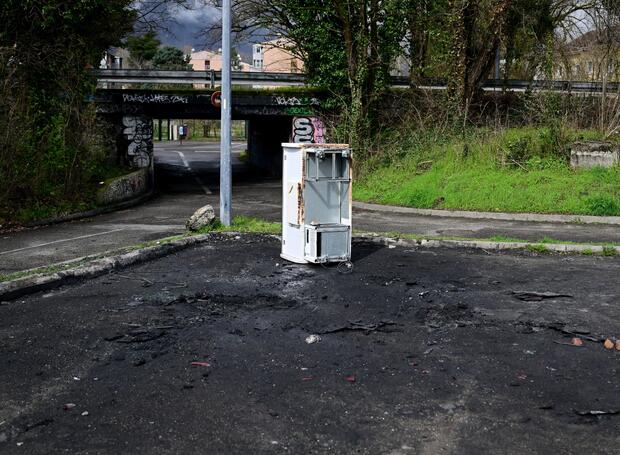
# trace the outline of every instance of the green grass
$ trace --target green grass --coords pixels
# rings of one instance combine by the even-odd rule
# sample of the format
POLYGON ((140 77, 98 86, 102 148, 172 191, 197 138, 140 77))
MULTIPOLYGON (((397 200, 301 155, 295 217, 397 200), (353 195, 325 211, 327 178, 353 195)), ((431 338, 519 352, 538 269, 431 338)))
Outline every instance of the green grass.
POLYGON ((368 202, 421 208, 454 209, 478 211, 550 213, 595 215, 620 215, 620 166, 608 169, 572 170, 559 150, 575 140, 601 138, 597 131, 570 131, 559 134, 546 128, 520 128, 497 132, 481 129, 468 133, 466 137, 442 136, 425 133, 393 134, 383 147, 391 147, 381 157, 369 162, 369 170, 362 170, 362 175, 354 186, 354 199, 368 202))
POLYGON ((232 224, 229 228, 223 225, 218 220, 215 225, 205 227, 197 233, 220 232, 234 232, 257 233, 280 234, 282 229, 281 223, 267 221, 253 217, 245 216, 237 216, 233 218, 232 224))
POLYGON ((526 240, 512 237, 502 236, 493 236, 488 239, 491 241, 497 242, 516 243, 527 243, 528 241, 526 240))
POLYGON ((541 253, 545 253, 549 251, 547 247, 545 245, 539 244, 531 244, 526 247, 526 249, 531 252, 541 253))

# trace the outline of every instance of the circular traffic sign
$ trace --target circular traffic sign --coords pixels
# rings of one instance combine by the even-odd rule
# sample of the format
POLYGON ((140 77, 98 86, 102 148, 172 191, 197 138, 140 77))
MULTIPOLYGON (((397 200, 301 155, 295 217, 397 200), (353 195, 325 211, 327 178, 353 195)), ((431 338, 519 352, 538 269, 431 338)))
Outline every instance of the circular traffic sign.
POLYGON ((221 91, 216 91, 212 93, 211 98, 211 102, 213 106, 217 107, 221 107, 221 91))

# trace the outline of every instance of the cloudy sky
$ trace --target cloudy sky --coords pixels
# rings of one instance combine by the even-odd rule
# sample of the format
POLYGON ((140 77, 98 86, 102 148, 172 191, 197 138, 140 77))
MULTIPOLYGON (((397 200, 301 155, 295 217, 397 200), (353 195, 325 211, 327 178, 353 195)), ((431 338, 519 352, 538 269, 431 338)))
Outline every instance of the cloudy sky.
MULTIPOLYGON (((172 45, 181 48, 185 46, 190 46, 198 50, 218 48, 220 43, 209 43, 206 37, 202 33, 208 25, 221 21, 221 9, 210 6, 206 6, 199 0, 194 0, 191 9, 184 8, 176 6, 169 6, 165 16, 165 29, 158 33, 160 40, 165 44, 172 45)), ((250 61, 251 57, 251 44, 246 42, 234 44, 244 61, 250 61)))

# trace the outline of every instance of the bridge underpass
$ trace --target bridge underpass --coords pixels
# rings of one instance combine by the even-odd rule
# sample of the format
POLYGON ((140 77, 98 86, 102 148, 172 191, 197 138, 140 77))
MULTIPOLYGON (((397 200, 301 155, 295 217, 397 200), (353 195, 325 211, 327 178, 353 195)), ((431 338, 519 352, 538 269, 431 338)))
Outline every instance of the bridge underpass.
MULTIPOLYGON (((221 113, 213 91, 203 90, 188 91, 98 90, 95 101, 98 115, 107 122, 113 135, 117 155, 122 163, 137 167, 153 166, 167 161, 170 155, 177 155, 187 169, 187 162, 183 162, 184 152, 163 141, 154 147, 154 121, 161 119, 176 119, 180 124, 185 119, 202 119, 219 120, 221 113), (158 153, 153 156, 153 149, 158 153), (159 154, 162 159, 156 159, 159 154)), ((253 90, 232 93, 232 120, 244 120, 247 124, 247 159, 246 163, 236 162, 236 175, 276 177, 282 172, 281 143, 292 141, 293 121, 305 120, 310 134, 296 139, 302 142, 313 142, 314 129, 321 102, 319 97, 308 92, 279 94, 253 90)), ((188 150, 196 164, 195 171, 206 174, 202 177, 211 180, 218 172, 216 155, 219 149, 212 144, 197 145, 196 149, 189 148, 190 142, 177 146, 188 150), (200 155, 205 159, 199 160, 200 155)), ((235 144, 234 149, 241 151, 241 144, 235 144)))
MULTIPOLYGON (((211 194, 217 192, 219 181, 220 159, 220 142, 204 141, 185 141, 181 142, 177 141, 163 141, 154 143, 154 166, 155 184, 158 191, 168 193, 173 192, 198 193, 211 194)), ((247 141, 233 141, 231 152, 232 170, 234 183, 257 181, 268 181, 275 178, 250 166, 244 158, 247 148, 247 141)))

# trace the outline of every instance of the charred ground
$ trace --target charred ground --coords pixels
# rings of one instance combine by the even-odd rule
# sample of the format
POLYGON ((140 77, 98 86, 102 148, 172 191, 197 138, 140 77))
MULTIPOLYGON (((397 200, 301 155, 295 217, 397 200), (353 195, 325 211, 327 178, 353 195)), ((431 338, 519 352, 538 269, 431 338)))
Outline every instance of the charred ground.
POLYGON ((387 248, 367 241, 354 244, 354 272, 345 275, 331 268, 287 264, 279 258, 279 242, 271 237, 250 235, 241 237, 217 236, 208 244, 74 286, 0 305, 0 453, 367 453, 617 453, 620 413, 619 354, 602 348, 601 337, 620 336, 618 299, 620 262, 617 258, 563 256, 457 250, 387 248), (512 291, 555 292, 569 297, 546 297, 538 301, 518 300, 512 291), (567 345, 575 334, 584 340, 583 347, 567 345), (320 342, 307 344, 305 340, 310 333, 320 335, 320 342))

